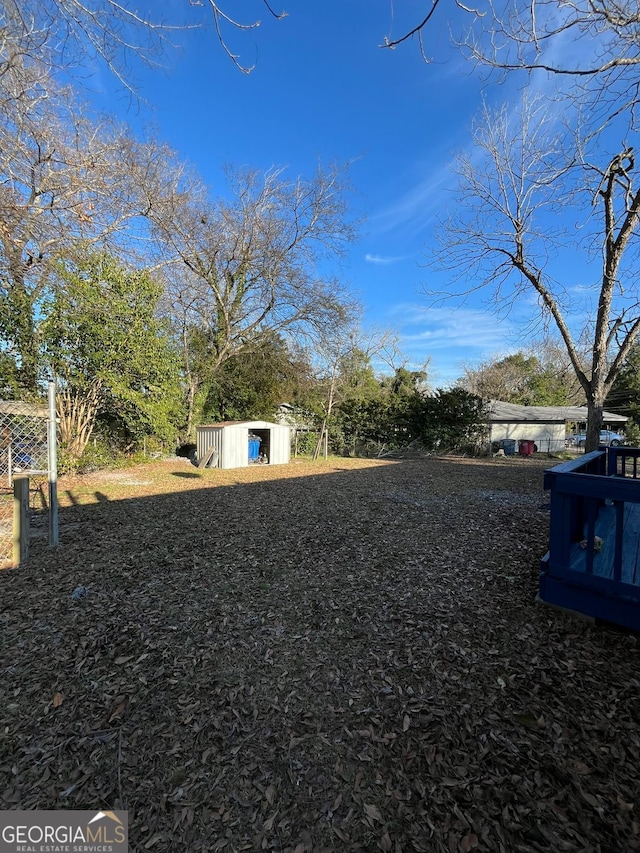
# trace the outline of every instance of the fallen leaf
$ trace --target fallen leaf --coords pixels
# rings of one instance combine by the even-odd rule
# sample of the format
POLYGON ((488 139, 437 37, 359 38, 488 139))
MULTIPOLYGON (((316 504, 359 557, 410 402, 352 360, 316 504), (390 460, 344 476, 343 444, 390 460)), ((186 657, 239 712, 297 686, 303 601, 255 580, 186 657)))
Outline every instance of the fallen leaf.
POLYGON ((634 804, 626 802, 618 793, 617 800, 618 804, 621 810, 625 812, 633 810, 634 804))
POLYGON ((381 814, 378 808, 373 804, 364 804, 364 810, 368 817, 372 819, 382 823, 383 819, 381 814))
POLYGON ((124 697, 114 703, 108 711, 106 720, 109 724, 122 715, 129 705, 129 697, 124 697))
POLYGON ((514 720, 526 728, 533 730, 539 730, 541 726, 537 719, 533 715, 527 714, 514 714, 514 720))
MULTIPOLYGON (((0 578, 11 587, 11 605, 0 612, 6 680, 5 715, 0 731, 15 747, 7 760, 3 796, 8 808, 72 808, 84 802, 114 806, 122 799, 134 803, 138 853, 289 850, 383 853, 480 853, 489 849, 608 850, 635 853, 640 838, 635 701, 640 691, 637 638, 587 626, 532 603, 539 560, 548 544, 548 513, 541 510, 543 461, 510 465, 481 460, 424 458, 367 462, 368 470, 328 475, 303 460, 284 466, 207 473, 200 482, 174 473, 174 461, 146 464, 141 474, 164 468, 163 496, 127 486, 127 497, 90 509, 66 509, 64 560, 38 545, 38 570, 0 578), (96 590, 82 609, 71 608, 59 589, 61 570, 96 590), (59 690, 65 712, 51 701, 59 690), (46 698, 52 678, 61 684, 46 698), (353 512, 353 533, 344 533, 353 512)), ((87 495, 111 489, 108 473, 87 480, 87 495)), ((68 487, 84 494, 85 485, 73 479, 68 487)))
POLYGON ((63 696, 60 692, 56 692, 52 700, 52 704, 54 708, 57 708, 61 706, 63 702, 63 696))
POLYGON ((277 810, 273 815, 264 822, 263 827, 264 831, 271 831, 273 827, 275 819, 278 814, 277 810))
POLYGON ((577 759, 571 759, 569 763, 572 768, 580 775, 588 775, 591 773, 591 769, 583 762, 577 759))
POLYGON ((598 799, 593 795, 588 792, 586 792, 580 788, 578 788, 579 792, 585 801, 595 809, 599 812, 602 810, 602 805, 598 799))

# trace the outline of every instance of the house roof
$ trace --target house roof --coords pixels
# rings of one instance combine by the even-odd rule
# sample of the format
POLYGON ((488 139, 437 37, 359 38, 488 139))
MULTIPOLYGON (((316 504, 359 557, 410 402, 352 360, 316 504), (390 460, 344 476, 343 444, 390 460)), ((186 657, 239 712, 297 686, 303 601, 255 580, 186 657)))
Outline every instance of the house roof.
MULTIPOLYGON (((587 407, 571 406, 523 406, 515 404, 492 400, 489 404, 489 421, 494 422, 544 422, 548 423, 572 421, 579 422, 587 422, 587 407)), ((605 411, 603 415, 603 422, 607 424, 624 423, 629 419, 625 416, 605 411)))

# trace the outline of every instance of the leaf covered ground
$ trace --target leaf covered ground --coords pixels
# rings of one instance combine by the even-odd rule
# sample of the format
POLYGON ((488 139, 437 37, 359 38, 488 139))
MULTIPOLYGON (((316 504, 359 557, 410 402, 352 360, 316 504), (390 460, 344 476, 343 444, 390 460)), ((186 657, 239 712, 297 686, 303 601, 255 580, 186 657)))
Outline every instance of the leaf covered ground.
POLYGON ((53 551, 38 537, 27 565, 0 573, 3 722, 0 743, 0 808, 128 808, 131 851, 186 851, 499 851, 640 851, 640 648, 635 636, 584 622, 534 603, 539 561, 546 549, 549 507, 542 485, 543 462, 527 459, 471 460, 443 458, 384 462, 340 460, 228 471, 197 470, 182 459, 60 482, 60 547, 53 551))

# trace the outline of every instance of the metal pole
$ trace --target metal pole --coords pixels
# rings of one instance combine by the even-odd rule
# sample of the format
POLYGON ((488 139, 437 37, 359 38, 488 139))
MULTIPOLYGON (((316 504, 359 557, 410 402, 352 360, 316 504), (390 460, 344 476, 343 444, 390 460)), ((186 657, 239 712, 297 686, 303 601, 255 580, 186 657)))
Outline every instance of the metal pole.
POLYGON ((56 385, 53 381, 48 384, 48 404, 49 410, 47 428, 48 466, 49 523, 49 547, 57 547, 59 543, 58 516, 57 473, 57 426, 56 403, 56 385))

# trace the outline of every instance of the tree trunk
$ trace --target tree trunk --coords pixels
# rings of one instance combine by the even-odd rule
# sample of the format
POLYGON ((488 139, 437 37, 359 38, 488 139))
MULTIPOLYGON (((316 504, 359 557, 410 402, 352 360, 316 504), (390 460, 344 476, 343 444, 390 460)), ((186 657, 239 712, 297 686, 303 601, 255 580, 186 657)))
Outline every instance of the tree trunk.
POLYGON ((188 384, 186 400, 186 439, 189 440, 195 436, 195 417, 196 401, 197 395, 200 385, 199 379, 191 374, 188 379, 188 384))
POLYGON ((318 436, 315 448, 312 456, 312 460, 315 461, 318 459, 323 442, 324 437, 326 428, 326 422, 327 424, 326 417, 322 423, 319 435, 318 436))
POLYGON ((586 435, 585 452, 590 452, 597 449, 600 444, 600 433, 603 423, 604 399, 604 393, 595 395, 595 399, 589 399, 587 407, 587 428, 586 435))
POLYGON ((60 442, 73 459, 79 459, 82 455, 91 436, 99 408, 101 388, 100 380, 96 380, 88 389, 81 391, 64 388, 57 393, 57 409, 59 420, 59 430, 60 442))

